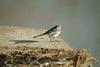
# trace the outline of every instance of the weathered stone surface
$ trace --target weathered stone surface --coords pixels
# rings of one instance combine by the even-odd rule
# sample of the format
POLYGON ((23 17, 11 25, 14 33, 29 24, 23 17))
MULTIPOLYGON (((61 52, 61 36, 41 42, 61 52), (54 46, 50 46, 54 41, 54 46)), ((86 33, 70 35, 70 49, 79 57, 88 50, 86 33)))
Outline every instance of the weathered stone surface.
POLYGON ((6 46, 10 47, 23 46, 37 47, 44 48, 57 49, 61 49, 68 50, 72 49, 70 46, 59 37, 56 38, 57 41, 51 42, 50 43, 49 39, 47 35, 36 38, 33 38, 33 36, 35 36, 39 34, 43 33, 47 30, 42 29, 28 28, 17 27, 9 26, 0 26, 0 46, 6 46))

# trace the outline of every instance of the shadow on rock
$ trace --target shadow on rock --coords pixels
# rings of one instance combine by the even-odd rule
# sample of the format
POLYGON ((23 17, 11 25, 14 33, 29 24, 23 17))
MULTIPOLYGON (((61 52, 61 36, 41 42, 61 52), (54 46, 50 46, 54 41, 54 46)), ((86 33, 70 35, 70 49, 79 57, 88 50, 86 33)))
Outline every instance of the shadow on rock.
POLYGON ((38 42, 40 41, 30 40, 10 40, 10 41, 15 43, 13 44, 22 43, 31 43, 38 42))

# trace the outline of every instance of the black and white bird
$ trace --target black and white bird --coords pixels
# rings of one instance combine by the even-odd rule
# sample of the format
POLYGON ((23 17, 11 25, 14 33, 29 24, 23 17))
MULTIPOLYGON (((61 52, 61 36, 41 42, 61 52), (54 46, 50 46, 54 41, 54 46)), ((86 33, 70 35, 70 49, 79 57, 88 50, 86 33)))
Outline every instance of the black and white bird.
POLYGON ((50 39, 54 38, 53 39, 58 36, 59 36, 60 32, 61 34, 61 28, 63 28, 59 25, 57 25, 53 27, 44 33, 33 37, 34 38, 45 35, 48 35, 50 40, 51 42, 52 40, 50 39))

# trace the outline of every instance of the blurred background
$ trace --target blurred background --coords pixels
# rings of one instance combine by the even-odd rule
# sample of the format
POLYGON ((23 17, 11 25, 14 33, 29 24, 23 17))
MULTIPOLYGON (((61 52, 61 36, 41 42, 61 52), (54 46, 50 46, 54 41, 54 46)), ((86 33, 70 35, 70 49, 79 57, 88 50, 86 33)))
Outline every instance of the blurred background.
MULTIPOLYGON (((61 38, 65 40, 65 41, 69 43, 72 48, 84 48, 89 49, 89 50, 93 55, 98 57, 99 59, 100 53, 100 29, 100 0, 0 0, 0 25, 21 26, 26 27, 30 27, 35 28, 33 27, 42 28, 47 28, 47 29, 59 24, 60 25, 62 25, 64 27, 61 34, 61 38)), ((100 67, 100 66, 96 64, 95 66, 98 67, 100 67)))

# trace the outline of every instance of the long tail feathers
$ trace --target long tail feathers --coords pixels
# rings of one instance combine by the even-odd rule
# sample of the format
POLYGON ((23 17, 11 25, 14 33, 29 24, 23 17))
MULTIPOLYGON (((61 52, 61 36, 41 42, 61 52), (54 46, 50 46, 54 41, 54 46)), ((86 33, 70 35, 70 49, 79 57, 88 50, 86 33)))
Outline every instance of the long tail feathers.
POLYGON ((35 38, 43 35, 45 34, 41 34, 39 35, 32 37, 35 38))

